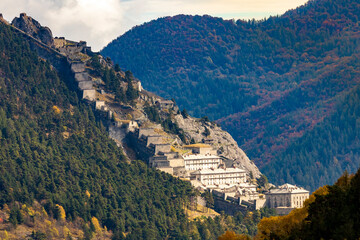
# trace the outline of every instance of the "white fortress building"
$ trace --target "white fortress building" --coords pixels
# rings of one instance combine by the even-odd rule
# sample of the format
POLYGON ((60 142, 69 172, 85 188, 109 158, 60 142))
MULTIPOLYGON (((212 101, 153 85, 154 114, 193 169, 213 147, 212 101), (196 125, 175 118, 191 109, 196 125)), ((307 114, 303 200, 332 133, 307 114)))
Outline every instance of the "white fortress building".
POLYGON ((303 207, 304 201, 309 198, 309 191, 306 190, 300 187, 288 184, 284 184, 275 189, 271 189, 266 195, 266 205, 270 208, 275 208, 278 214, 287 214, 295 208, 299 208, 303 207))
POLYGON ((194 144, 190 145, 184 146, 185 149, 190 149, 191 153, 186 154, 182 157, 184 158, 185 170, 189 171, 190 172, 200 170, 210 169, 213 168, 213 169, 217 168, 222 164, 222 160, 219 156, 215 155, 216 153, 212 148, 210 145, 202 144, 194 144))
POLYGON ((207 186, 214 186, 226 185, 231 186, 240 184, 246 182, 246 171, 242 169, 236 168, 229 168, 225 169, 221 168, 216 168, 218 169, 203 169, 190 173, 191 179, 196 180, 207 186))
POLYGON ((196 154, 192 154, 190 155, 184 156, 185 170, 192 171, 209 169, 214 168, 212 169, 218 168, 222 161, 220 157, 215 155, 211 155, 207 154, 208 155, 196 154))

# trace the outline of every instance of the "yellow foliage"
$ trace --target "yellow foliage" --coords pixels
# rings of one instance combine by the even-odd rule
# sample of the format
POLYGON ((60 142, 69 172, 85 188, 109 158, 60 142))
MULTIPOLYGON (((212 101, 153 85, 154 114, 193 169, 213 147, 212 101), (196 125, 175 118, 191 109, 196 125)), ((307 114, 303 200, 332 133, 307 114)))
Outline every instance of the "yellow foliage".
POLYGON ((31 207, 30 206, 27 210, 29 216, 33 217, 34 215, 35 217, 35 212, 33 208, 31 207))
MULTIPOLYGON (((8 240, 9 238, 8 232, 5 230, 4 230, 3 234, 4 233, 3 236, 4 236, 3 240, 8 240)), ((2 234, 0 234, 1 236, 2 234)), ((1 233, 1 230, 0 232, 1 233)), ((0 239, 1 239, 1 238, 0 237, 0 239)))
POLYGON ((57 204, 56 205, 59 211, 59 219, 63 221, 65 220, 66 216, 66 215, 65 211, 63 207, 57 204))
POLYGON ((91 195, 89 191, 87 190, 86 190, 85 194, 89 199, 91 195))
POLYGON ((63 229, 63 234, 66 238, 70 233, 70 230, 65 226, 63 229))
POLYGON ((65 238, 66 237, 71 236, 71 233, 69 229, 65 226, 63 230, 63 234, 65 238))
POLYGON ((226 231, 223 235, 219 236, 218 240, 250 240, 250 238, 248 236, 244 235, 239 235, 232 231, 226 231))
POLYGON ((27 204, 23 204, 21 208, 23 210, 25 210, 27 206, 25 205, 27 204))
POLYGON ((316 197, 314 196, 319 195, 327 195, 329 193, 328 188, 329 187, 325 186, 319 188, 311 194, 307 200, 305 200, 304 205, 305 208, 307 209, 310 204, 314 202, 316 197))
POLYGON ((101 232, 101 227, 97 218, 96 217, 92 217, 91 221, 94 227, 96 232, 101 232))
POLYGON ((44 206, 42 209, 42 213, 44 217, 48 217, 48 215, 45 209, 44 210, 44 206))
POLYGON ((5 213, 10 213, 10 209, 7 204, 4 204, 3 209, 3 211, 7 212, 5 213))
POLYGON ((61 111, 60 110, 55 104, 52 108, 52 110, 55 112, 53 113, 60 114, 61 111))
POLYGON ((57 228, 53 227, 51 230, 51 232, 52 236, 57 237, 59 236, 59 232, 57 228))
POLYGON ((258 233, 255 239, 270 239, 270 236, 280 239, 285 239, 289 238, 290 233, 296 229, 300 229, 305 219, 308 215, 308 208, 311 203, 315 201, 316 195, 325 195, 329 193, 328 188, 324 186, 315 191, 304 203, 304 208, 295 209, 285 216, 279 216, 267 218, 263 218, 258 225, 258 233))
POLYGON ((270 239, 270 236, 275 237, 279 239, 287 239, 292 231, 295 229, 299 229, 302 225, 303 221, 308 215, 307 210, 307 209, 303 208, 299 209, 295 209, 285 216, 278 216, 267 218, 262 219, 258 225, 258 234, 255 239, 270 239))
POLYGON ((46 220, 44 221, 48 228, 49 227, 52 225, 52 222, 48 220, 46 220))

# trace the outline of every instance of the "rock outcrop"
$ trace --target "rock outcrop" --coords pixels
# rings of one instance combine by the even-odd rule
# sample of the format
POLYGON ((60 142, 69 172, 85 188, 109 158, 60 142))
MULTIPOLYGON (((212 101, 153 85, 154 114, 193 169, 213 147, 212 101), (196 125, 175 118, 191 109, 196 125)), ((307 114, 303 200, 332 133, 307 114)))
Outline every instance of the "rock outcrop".
POLYGON ((5 24, 9 24, 3 17, 3 16, 0 12, 0 22, 5 24))
POLYGON ((15 27, 21 30, 31 36, 39 40, 43 43, 51 47, 55 46, 54 45, 54 43, 53 36, 51 30, 47 27, 45 27, 41 26, 39 22, 28 16, 24 13, 21 13, 19 18, 14 18, 11 24, 15 27))
POLYGON ((247 156, 243 150, 239 148, 238 144, 236 142, 229 133, 223 130, 215 124, 199 119, 193 118, 189 116, 185 119, 181 114, 175 115, 175 119, 178 124, 180 128, 182 128, 189 139, 194 139, 195 142, 203 142, 212 146, 217 150, 219 156, 221 156, 228 160, 226 165, 234 165, 241 168, 246 169, 249 173, 252 172, 253 176, 259 178, 261 173, 257 167, 247 156))

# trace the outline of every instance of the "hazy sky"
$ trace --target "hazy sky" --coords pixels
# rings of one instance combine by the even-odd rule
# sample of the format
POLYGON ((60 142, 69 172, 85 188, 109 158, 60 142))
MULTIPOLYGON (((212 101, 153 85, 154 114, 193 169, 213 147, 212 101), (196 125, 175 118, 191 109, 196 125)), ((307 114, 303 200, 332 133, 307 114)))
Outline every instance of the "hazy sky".
POLYGON ((95 50, 99 50, 113 39, 135 26, 159 17, 168 16, 172 16, 178 14, 197 14, 201 15, 206 14, 227 19, 260 19, 274 15, 281 14, 288 10, 304 4, 308 0, 0 0, 0 11, 9 22, 16 16, 23 12, 39 21, 42 25, 50 27, 53 32, 54 36, 63 36, 68 39, 77 41, 84 40, 95 50))

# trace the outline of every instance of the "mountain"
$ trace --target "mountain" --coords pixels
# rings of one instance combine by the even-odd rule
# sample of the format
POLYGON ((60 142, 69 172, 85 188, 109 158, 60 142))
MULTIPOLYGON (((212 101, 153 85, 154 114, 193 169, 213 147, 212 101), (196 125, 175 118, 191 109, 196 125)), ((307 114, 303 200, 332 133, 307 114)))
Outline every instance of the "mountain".
POLYGON ((10 24, 0 16, 0 101, 0 239, 215 239, 227 230, 252 235, 256 235, 256 226, 260 218, 274 214, 267 209, 239 212, 234 217, 216 213, 211 209, 197 204, 198 197, 208 205, 215 203, 211 194, 198 192, 189 182, 148 166, 144 156, 149 149, 143 148, 140 153, 141 139, 135 144, 131 144, 128 128, 130 124, 139 124, 146 132, 151 126, 156 138, 162 137, 173 144, 170 155, 177 155, 177 151, 189 151, 181 147, 186 143, 207 140, 227 163, 243 166, 251 177, 260 176, 260 172, 237 145, 230 135, 208 119, 196 119, 183 112, 173 103, 141 88, 141 83, 128 71, 122 71, 108 59, 104 59, 99 53, 92 52, 85 42, 76 42, 60 38, 52 38, 51 31, 26 14, 22 14, 10 24), (170 103, 172 107, 163 109, 158 107, 158 103, 170 103), (38 36, 42 31, 47 37, 38 36))
POLYGON ((344 169, 355 170, 358 163, 356 157, 346 160, 342 156, 349 154, 360 145, 355 142, 341 142, 334 136, 331 141, 338 145, 345 144, 341 152, 333 153, 331 146, 321 141, 321 136, 316 136, 314 128, 318 126, 328 133, 329 122, 346 104, 343 99, 359 84, 359 43, 359 24, 360 4, 353 0, 315 0, 282 15, 258 21, 225 20, 208 16, 189 16, 183 15, 161 18, 134 28, 113 41, 100 52, 105 56, 109 56, 124 69, 132 69, 135 75, 141 79, 144 86, 165 97, 173 96, 181 108, 187 108, 189 113, 199 116, 206 115, 220 123, 234 138, 249 156, 265 174, 270 174, 270 180, 276 183, 287 181, 294 183, 295 175, 308 173, 313 179, 302 179, 298 184, 310 186, 313 191, 322 184, 334 182, 344 169), (312 156, 309 162, 300 160, 309 157, 305 154, 306 146, 300 144, 303 136, 325 144, 317 146, 317 150, 331 152, 326 160, 321 156, 317 162, 312 156), (325 170, 314 170, 319 164, 330 170, 333 158, 339 159, 341 170, 329 175, 325 170), (292 148, 295 143, 300 155, 296 161, 291 161, 292 171, 287 168, 287 154, 292 148), (275 177, 278 171, 284 172, 280 178, 275 177))

